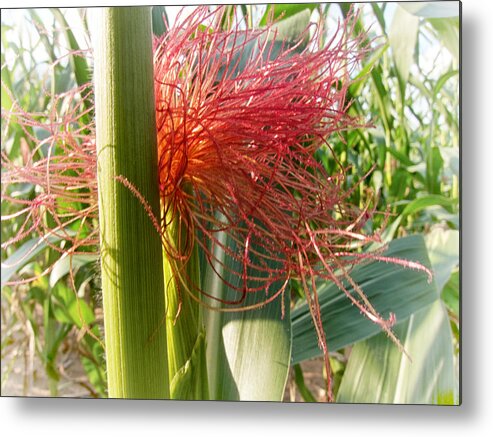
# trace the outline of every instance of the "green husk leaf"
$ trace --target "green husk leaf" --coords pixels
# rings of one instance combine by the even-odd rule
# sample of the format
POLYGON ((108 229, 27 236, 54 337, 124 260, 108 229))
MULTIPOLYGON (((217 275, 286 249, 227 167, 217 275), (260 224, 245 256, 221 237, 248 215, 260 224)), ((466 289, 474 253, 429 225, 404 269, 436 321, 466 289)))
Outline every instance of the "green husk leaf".
MULTIPOLYGON (((164 273, 166 288, 166 318, 168 353, 168 362, 170 381, 174 380, 176 374, 183 371, 184 366, 190 361, 198 342, 203 329, 199 304, 191 298, 181 282, 176 276, 176 271, 181 271, 188 282, 187 286, 192 290, 200 283, 200 269, 197 246, 195 247, 185 266, 176 261, 175 271, 172 267, 172 261, 166 258, 166 253, 164 253, 164 273)), ((168 238, 177 244, 181 241, 187 241, 186 230, 179 227, 180 220, 177 216, 167 227, 168 238)), ((185 377, 192 383, 201 383, 199 376, 189 375, 185 377)), ((188 395, 195 393, 199 394, 203 391, 200 385, 196 388, 190 387, 188 395)), ((195 372, 195 366, 188 368, 186 372, 195 372)), ((175 248, 180 251, 183 249, 175 248)))
POLYGON ((189 400, 209 400, 208 376, 207 373, 206 352, 205 333, 203 329, 198 336, 190 357, 183 366, 176 372, 171 381, 170 388, 170 394, 172 399, 189 400))

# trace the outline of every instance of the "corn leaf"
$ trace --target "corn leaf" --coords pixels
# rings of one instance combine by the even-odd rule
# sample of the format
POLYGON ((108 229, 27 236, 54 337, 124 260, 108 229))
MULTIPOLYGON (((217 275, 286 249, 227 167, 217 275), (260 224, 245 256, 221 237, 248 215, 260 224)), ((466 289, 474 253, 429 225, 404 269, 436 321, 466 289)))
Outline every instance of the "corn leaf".
MULTIPOLYGON (((283 318, 281 298, 277 299, 270 303, 254 310, 227 313, 210 310, 206 311, 206 326, 208 349, 208 367, 211 398, 218 400, 264 400, 278 401, 282 399, 289 370, 291 351, 291 328, 289 312, 289 292, 285 291, 284 304, 285 312, 283 318)), ((238 294, 227 288, 212 271, 209 266, 203 289, 210 291, 216 298, 227 299, 238 299, 238 294)), ((261 303, 266 297, 260 293, 248 293, 242 306, 261 303)), ((225 256, 224 251, 221 255, 226 263, 232 263, 231 258, 225 256)), ((234 279, 225 274, 228 280, 234 281, 234 279)))
POLYGON ((393 19, 389 34, 389 40, 392 51, 394 61, 397 69, 402 98, 404 101, 405 90, 409 75, 409 71, 413 61, 413 56, 416 45, 418 32, 419 20, 417 17, 409 13, 403 8, 397 7, 393 19))
POLYGON ((228 76, 234 77, 246 68, 251 59, 261 56, 267 61, 274 60, 278 57, 281 51, 291 46, 294 52, 300 52, 305 49, 309 38, 305 38, 301 43, 297 43, 299 37, 309 24, 310 20, 310 12, 307 8, 300 12, 276 23, 272 26, 273 32, 261 37, 264 38, 275 38, 271 51, 265 52, 261 52, 260 48, 264 42, 254 41, 244 42, 248 36, 248 32, 239 34, 234 43, 236 48, 244 45, 241 51, 233 54, 232 60, 228 63, 228 67, 219 69, 218 76, 219 81, 225 73, 228 76))
POLYGON ((73 33, 62 12, 57 8, 52 8, 51 10, 54 16, 59 23, 69 46, 72 52, 69 57, 76 79, 78 85, 81 86, 91 81, 90 69, 87 62, 86 58, 83 54, 79 53, 80 47, 73 33))
MULTIPOLYGON (((414 313, 429 305, 439 297, 434 283, 428 283, 427 275, 391 264, 379 262, 374 262, 354 268, 350 275, 361 287, 377 310, 386 318, 390 312, 395 313, 398 323, 407 319, 414 313)), ((334 351, 380 333, 380 327, 367 319, 355 308, 343 293, 332 283, 327 282, 319 284, 318 292, 323 322, 329 349, 334 351)), ((292 362, 296 363, 321 355, 307 305, 303 304, 292 311, 293 351, 292 362)), ((396 240, 390 243, 386 255, 416 261, 429 267, 430 263, 423 236, 416 235, 396 240)))
POLYGON ((152 26, 153 32, 155 36, 162 36, 166 32, 168 23, 168 19, 165 7, 163 6, 152 6, 152 26))
POLYGON ((61 323, 74 324, 80 329, 95 322, 95 315, 85 300, 78 298, 74 291, 64 284, 59 282, 52 290, 53 298, 53 304, 52 309, 54 317, 61 323))
POLYGON ((2 262, 1 267, 1 288, 11 279, 11 277, 29 262, 37 255, 44 250, 48 248, 48 243, 55 244, 63 239, 59 236, 52 235, 42 238, 41 237, 32 239, 26 242, 9 257, 9 258, 2 262))
MULTIPOLYGON (((82 86, 91 81, 91 70, 83 52, 80 52, 80 47, 73 33, 62 12, 57 8, 52 8, 51 10, 55 19, 59 22, 71 51, 69 58, 78 86, 82 86)), ((87 88, 82 91, 82 101, 85 108, 90 110, 90 116, 93 116, 92 110, 90 104, 90 99, 86 98, 91 94, 87 88)), ((88 116, 84 116, 83 121, 88 122, 88 116)))
POLYGON ((460 315, 459 314, 460 306, 460 276, 459 271, 454 271, 449 280, 443 289, 442 294, 442 299, 451 312, 456 316, 460 315))
MULTIPOLYGON (((302 33, 306 29, 310 22, 311 11, 308 9, 304 9, 299 12, 293 15, 287 17, 273 25, 273 29, 277 32, 276 38, 282 41, 287 40, 287 42, 297 40, 302 33)), ((300 45, 297 49, 299 51, 306 47, 307 38, 305 38, 305 43, 300 45)))
POLYGON ((438 205, 448 207, 453 206, 457 204, 457 199, 451 199, 441 195, 427 195, 413 200, 407 205, 403 211, 402 216, 408 216, 406 215, 414 214, 428 207, 438 205))
POLYGON ((71 257, 69 256, 62 256, 55 264, 50 274, 50 279, 49 281, 50 287, 54 287, 58 281, 68 274, 71 270, 75 272, 77 270, 81 267, 89 263, 94 262, 99 258, 96 254, 78 254, 71 257))

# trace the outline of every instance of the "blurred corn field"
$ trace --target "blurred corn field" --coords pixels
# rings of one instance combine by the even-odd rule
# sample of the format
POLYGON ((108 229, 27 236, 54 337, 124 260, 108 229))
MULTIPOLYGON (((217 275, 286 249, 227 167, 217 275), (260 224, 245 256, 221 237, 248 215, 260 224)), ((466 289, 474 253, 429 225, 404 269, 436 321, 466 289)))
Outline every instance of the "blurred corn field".
MULTIPOLYGON (((354 4, 359 15, 351 15, 349 3, 270 5, 237 5, 225 7, 224 15, 243 17, 245 29, 263 27, 271 15, 284 38, 300 34, 311 22, 325 25, 320 44, 329 41, 338 22, 353 16, 351 32, 366 30, 367 39, 358 42, 371 47, 359 64, 348 91, 349 115, 363 120, 366 125, 341 132, 328 147, 318 149, 315 157, 330 176, 338 164, 346 170, 349 203, 365 210, 368 190, 378 194, 373 216, 364 225, 368 232, 382 228, 382 240, 388 244, 383 255, 422 264, 433 271, 433 281, 414 271, 371 259, 351 269, 351 277, 381 314, 395 313, 397 323, 393 330, 412 360, 408 359, 378 326, 363 317, 332 281, 317 283, 321 317, 329 346, 335 402, 459 404, 460 309, 459 234, 460 135, 459 130, 459 2, 388 3, 354 4)), ((1 390, 3 396, 108 397, 99 255, 95 255, 97 210, 67 225, 66 238, 53 235, 42 241, 33 231, 12 244, 2 244, 1 338, 2 369, 1 390), (74 256, 61 255, 73 236, 87 238, 74 256)), ((2 101, 2 243, 24 232, 19 199, 34 199, 41 189, 34 182, 3 184, 6 162, 21 166, 31 159, 43 160, 51 153, 69 153, 63 146, 50 151, 50 138, 57 134, 48 128, 72 107, 81 107, 80 117, 59 128, 71 132, 76 141, 92 132, 94 115, 90 105, 94 67, 91 10, 79 9, 2 9, 1 97, 2 101)), ((261 399, 314 402, 325 399, 327 377, 301 281, 291 278, 288 304, 283 317, 280 302, 272 302, 258 312, 226 313, 218 317, 204 313, 209 363, 209 392, 212 399, 261 399), (269 383, 255 382, 256 374, 266 372, 269 383), (220 348, 219 359, 211 359, 211 347, 220 348), (212 340, 208 333, 216 333, 220 340, 212 340), (261 332, 270 332, 270 341, 261 332)), ((173 23, 179 8, 154 6, 152 12, 153 32, 157 37, 167 32, 165 22, 173 23)), ((67 202, 65 208, 82 211, 88 204, 67 202)), ((38 220, 53 228, 47 213, 38 220)), ((92 193, 91 188, 74 188, 80 194, 92 193)), ((65 177, 78 175, 78 168, 69 169, 65 177)), ((220 24, 226 31, 231 22, 225 19, 220 24)), ((199 365, 190 358, 187 369, 199 365)), ((201 332, 194 347, 201 347, 201 332)), ((185 392, 177 386, 176 398, 185 392)))

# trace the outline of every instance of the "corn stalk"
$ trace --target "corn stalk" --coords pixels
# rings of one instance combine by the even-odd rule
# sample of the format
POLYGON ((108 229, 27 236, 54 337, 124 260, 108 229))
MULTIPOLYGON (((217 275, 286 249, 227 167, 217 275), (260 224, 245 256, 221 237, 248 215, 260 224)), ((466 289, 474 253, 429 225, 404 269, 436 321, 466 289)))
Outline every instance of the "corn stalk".
POLYGON ((163 261, 160 239, 143 204, 124 181, 128 181, 147 201, 155 217, 159 217, 159 196, 157 180, 157 155, 153 76, 151 17, 149 8, 131 7, 99 9, 99 22, 96 27, 95 63, 96 127, 97 135, 99 206, 101 237, 101 263, 109 397, 123 398, 169 398, 169 389, 166 342, 163 261))

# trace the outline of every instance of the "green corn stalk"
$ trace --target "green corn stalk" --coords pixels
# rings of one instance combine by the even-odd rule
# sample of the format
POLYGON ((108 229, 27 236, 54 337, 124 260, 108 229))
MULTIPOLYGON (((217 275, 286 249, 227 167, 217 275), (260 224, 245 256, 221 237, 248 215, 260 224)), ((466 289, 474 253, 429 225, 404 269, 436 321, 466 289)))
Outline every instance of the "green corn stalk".
POLYGON ((102 281, 109 396, 120 398, 169 398, 169 385, 166 342, 163 262, 160 238, 142 202, 118 178, 123 177, 133 185, 148 203, 155 216, 159 218, 159 196, 157 180, 157 155, 153 76, 151 18, 150 8, 132 7, 103 8, 98 11, 100 21, 96 27, 95 60, 96 143, 97 142, 102 281))

